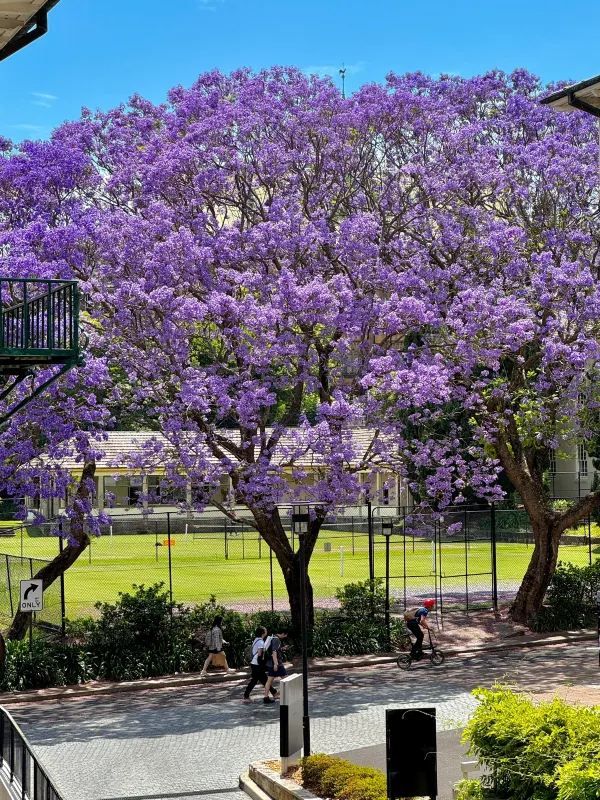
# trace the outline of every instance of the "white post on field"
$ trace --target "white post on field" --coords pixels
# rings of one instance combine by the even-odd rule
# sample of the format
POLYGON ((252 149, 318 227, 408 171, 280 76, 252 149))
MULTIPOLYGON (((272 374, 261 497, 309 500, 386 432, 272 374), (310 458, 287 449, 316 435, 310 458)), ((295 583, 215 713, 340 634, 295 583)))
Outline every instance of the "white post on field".
POLYGON ((188 524, 186 521, 185 526, 185 535, 187 538, 188 532, 188 524))
POLYGON ((111 524, 109 527, 109 532, 111 538, 113 535, 113 527, 111 524))
POLYGON ((436 570, 436 543, 435 536, 431 543, 432 548, 431 549, 432 558, 431 569, 431 574, 435 574, 436 570))
POLYGON ((344 547, 340 545, 339 549, 340 553, 340 576, 344 577, 344 547))

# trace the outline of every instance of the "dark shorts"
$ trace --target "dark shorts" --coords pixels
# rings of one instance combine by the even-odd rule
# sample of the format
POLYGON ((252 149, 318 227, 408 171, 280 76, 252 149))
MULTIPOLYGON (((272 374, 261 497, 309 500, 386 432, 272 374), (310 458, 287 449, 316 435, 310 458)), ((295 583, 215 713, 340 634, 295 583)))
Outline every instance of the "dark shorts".
POLYGON ((212 654, 216 654, 224 651, 221 650, 211 649, 208 652, 212 654))
POLYGON ((269 677, 284 677, 287 673, 283 664, 279 664, 277 670, 274 669, 274 665, 272 664, 267 667, 267 673, 269 677))

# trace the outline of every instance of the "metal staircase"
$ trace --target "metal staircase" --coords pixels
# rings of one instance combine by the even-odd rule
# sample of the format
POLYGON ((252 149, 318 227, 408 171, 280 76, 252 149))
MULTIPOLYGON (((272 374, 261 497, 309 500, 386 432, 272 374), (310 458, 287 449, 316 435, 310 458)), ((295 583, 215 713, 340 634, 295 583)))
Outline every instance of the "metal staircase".
POLYGON ((34 376, 41 369, 52 367, 58 368, 17 402, 0 414, 0 426, 71 368, 81 362, 79 331, 80 294, 76 281, 33 279, 0 278, 0 384, 0 401, 4 401, 25 380, 34 376))

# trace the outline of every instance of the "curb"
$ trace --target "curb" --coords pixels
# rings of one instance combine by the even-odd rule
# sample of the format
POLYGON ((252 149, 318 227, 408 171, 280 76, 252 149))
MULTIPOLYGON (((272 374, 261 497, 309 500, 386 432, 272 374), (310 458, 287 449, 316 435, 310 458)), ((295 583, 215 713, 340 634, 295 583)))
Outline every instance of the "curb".
POLYGON ((240 775, 239 782, 239 786, 242 791, 254 800, 271 800, 270 796, 265 793, 250 777, 248 772, 247 772, 240 775))
MULTIPOLYGON (((0 693, 0 705, 74 699, 148 690, 176 688, 206 685, 218 685, 247 679, 249 674, 245 668, 232 674, 216 674, 208 680, 200 678, 200 673, 186 673, 179 676, 167 676, 134 681, 114 682, 91 682, 77 686, 48 688, 15 693, 0 693)), ((585 630, 581 632, 568 632, 554 636, 527 640, 515 639, 496 644, 489 644, 476 647, 442 648, 446 656, 475 655, 524 648, 550 647, 569 644, 574 642, 593 641, 597 640, 597 632, 585 630)), ((309 664, 310 672, 316 675, 333 670, 361 668, 394 663, 398 654, 390 655, 350 657, 341 657, 315 661, 309 664)), ((302 671, 292 667, 287 671, 292 674, 302 671)))
POLYGON ((250 764, 248 774, 249 778, 250 788, 257 787, 260 791, 263 798, 268 798, 268 800, 321 800, 316 795, 288 778, 282 778, 278 773, 269 768, 265 762, 255 762, 250 764))

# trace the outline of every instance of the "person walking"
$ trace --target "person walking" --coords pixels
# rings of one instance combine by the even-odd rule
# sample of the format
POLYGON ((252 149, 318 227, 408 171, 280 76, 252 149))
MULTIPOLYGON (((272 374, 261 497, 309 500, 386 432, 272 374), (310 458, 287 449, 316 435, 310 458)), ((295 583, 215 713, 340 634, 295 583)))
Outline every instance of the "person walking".
MULTIPOLYGON (((267 629, 260 625, 255 632, 255 637, 252 646, 252 656, 250 664, 251 672, 251 678, 244 692, 243 702, 250 703, 252 702, 250 695, 254 688, 259 682, 264 688, 267 681, 267 677, 265 653, 266 646, 265 641, 267 637, 267 629)), ((277 690, 271 686, 269 692, 275 697, 279 696, 277 690)))
POLYGON ((216 616, 213 621, 210 631, 206 633, 205 643, 208 650, 208 656, 205 661, 200 677, 204 679, 207 675, 207 669, 213 662, 215 656, 221 653, 226 673, 232 673, 236 671, 229 668, 226 656, 223 650, 223 646, 229 643, 224 640, 222 628, 222 616, 216 616))
POLYGON ((270 704, 275 702, 269 695, 275 679, 284 677, 287 673, 283 664, 282 643, 282 639, 286 637, 286 633, 279 633, 269 636, 265 641, 265 653, 266 657, 267 681, 265 685, 264 692, 263 703, 270 704))
POLYGON ((404 619, 407 627, 411 633, 415 636, 416 640, 412 645, 411 650, 411 657, 418 661, 422 656, 422 647, 424 636, 423 629, 431 629, 427 621, 428 612, 435 607, 435 600, 431 599, 426 599, 421 606, 409 609, 404 612, 404 619))

